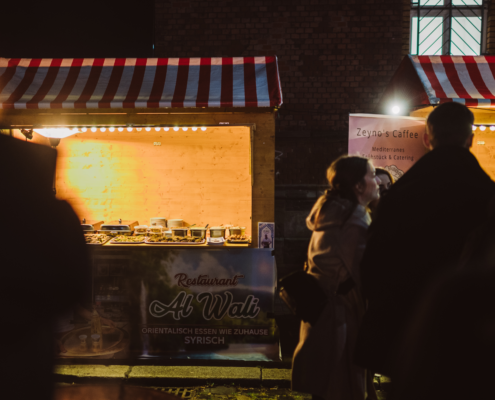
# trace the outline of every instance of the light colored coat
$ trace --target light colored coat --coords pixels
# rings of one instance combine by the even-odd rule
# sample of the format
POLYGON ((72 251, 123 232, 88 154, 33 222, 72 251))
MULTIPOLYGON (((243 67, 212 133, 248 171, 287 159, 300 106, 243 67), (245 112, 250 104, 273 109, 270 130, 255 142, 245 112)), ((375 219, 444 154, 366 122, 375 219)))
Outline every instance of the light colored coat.
POLYGON ((359 327, 365 308, 359 289, 360 285, 359 266, 365 246, 367 228, 372 220, 363 206, 358 205, 350 217, 344 222, 352 207, 349 201, 338 198, 328 198, 319 215, 318 222, 315 227, 315 217, 325 197, 323 195, 316 203, 306 221, 309 229, 313 231, 308 252, 309 273, 315 276, 326 293, 329 297, 329 301, 315 326, 302 322, 300 332, 300 340, 294 354, 292 373, 292 389, 319 396, 327 400, 363 400, 365 396, 365 370, 353 364, 353 351, 359 327), (339 285, 351 276, 356 285, 347 295, 335 295, 339 285))

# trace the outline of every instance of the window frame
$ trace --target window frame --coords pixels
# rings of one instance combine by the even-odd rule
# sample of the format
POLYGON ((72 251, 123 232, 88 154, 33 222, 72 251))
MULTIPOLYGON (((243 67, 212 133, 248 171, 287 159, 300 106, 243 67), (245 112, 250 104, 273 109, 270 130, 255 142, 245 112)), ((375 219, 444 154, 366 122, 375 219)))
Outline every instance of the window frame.
POLYGON ((437 2, 432 5, 420 5, 421 0, 411 0, 410 23, 410 28, 409 53, 413 55, 413 34, 413 18, 418 17, 416 21, 417 27, 417 34, 416 49, 414 49, 416 55, 424 55, 419 53, 420 41, 420 34, 419 25, 422 18, 427 17, 439 17, 443 18, 442 45, 441 55, 452 55, 452 19, 458 17, 471 17, 476 16, 481 18, 480 55, 486 54, 487 31, 488 5, 489 1, 481 0, 481 5, 470 5, 458 6, 453 4, 451 0, 444 0, 442 5, 438 5, 442 0, 434 0, 429 2, 437 2))

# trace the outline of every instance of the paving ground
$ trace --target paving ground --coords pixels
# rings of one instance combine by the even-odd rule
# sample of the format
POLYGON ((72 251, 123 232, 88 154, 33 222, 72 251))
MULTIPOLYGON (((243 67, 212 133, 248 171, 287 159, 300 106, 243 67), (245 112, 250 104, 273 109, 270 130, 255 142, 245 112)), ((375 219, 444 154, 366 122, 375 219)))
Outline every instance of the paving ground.
MULTIPOLYGON (((184 399, 193 400, 310 400, 312 395, 290 391, 290 369, 280 369, 257 367, 202 367, 180 366, 133 366, 75 365, 56 366, 54 378, 59 385, 115 384, 137 386, 144 387, 173 394, 184 399)), ((388 378, 381 376, 375 376, 375 383, 379 400, 386 400, 386 393, 389 383, 388 378)))
MULTIPOLYGON (((286 388, 280 388, 276 387, 270 388, 242 387, 233 385, 229 386, 224 385, 216 386, 214 385, 191 387, 145 387, 158 391, 169 393, 177 396, 186 400, 311 400, 311 395, 303 393, 296 392, 286 388)), ((386 392, 378 390, 377 392, 379 400, 386 400, 386 392)), ((61 387, 73 384, 59 383, 61 387)))

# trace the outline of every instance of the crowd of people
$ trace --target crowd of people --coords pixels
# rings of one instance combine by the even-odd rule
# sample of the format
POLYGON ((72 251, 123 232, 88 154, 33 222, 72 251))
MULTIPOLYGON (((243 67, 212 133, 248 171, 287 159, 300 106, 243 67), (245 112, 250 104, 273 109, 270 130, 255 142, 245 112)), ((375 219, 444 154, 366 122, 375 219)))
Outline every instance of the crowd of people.
POLYGON ((472 145, 474 116, 468 108, 458 103, 445 103, 435 108, 427 118, 424 140, 426 152, 396 183, 386 170, 377 168, 366 158, 342 155, 326 171, 330 188, 318 199, 306 221, 312 235, 308 252, 308 273, 315 277, 329 299, 316 324, 301 321, 300 340, 293 357, 292 389, 313 394, 314 399, 337 400, 376 399, 372 376, 377 373, 389 376, 392 382, 391 399, 462 399, 479 397, 491 392, 491 381, 495 368, 490 366, 495 349, 495 314, 490 297, 495 283, 495 185, 469 150, 472 145))

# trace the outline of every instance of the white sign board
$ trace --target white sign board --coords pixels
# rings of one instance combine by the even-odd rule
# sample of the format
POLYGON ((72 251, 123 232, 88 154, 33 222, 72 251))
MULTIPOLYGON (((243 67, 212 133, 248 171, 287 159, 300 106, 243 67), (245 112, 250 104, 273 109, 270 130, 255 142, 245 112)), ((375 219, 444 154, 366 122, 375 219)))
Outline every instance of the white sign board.
POLYGON ((424 144, 423 139, 426 127, 424 118, 366 114, 350 114, 349 119, 348 155, 359 155, 370 159, 375 167, 381 167, 389 171, 396 180, 402 176, 417 160, 425 154, 427 150, 424 144))

